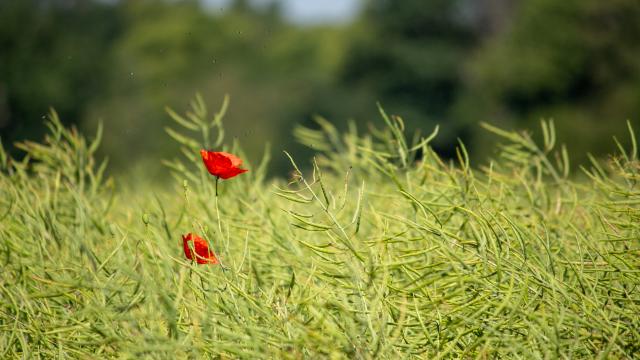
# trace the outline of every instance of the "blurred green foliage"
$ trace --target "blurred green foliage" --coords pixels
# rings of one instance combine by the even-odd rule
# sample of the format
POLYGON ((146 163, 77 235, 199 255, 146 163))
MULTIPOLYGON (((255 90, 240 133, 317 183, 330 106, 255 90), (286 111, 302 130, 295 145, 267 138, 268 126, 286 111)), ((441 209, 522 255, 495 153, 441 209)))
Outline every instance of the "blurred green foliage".
MULTIPOLYGON (((580 155, 590 151, 600 155, 612 150, 606 140, 612 135, 623 137, 626 128, 625 118, 639 125, 640 105, 640 32, 640 2, 632 0, 599 1, 595 0, 530 0, 521 2, 507 30, 488 39, 467 64, 468 78, 465 92, 456 105, 457 116, 463 119, 486 119, 504 126, 520 125, 529 128, 541 118, 555 118, 561 141, 565 142, 573 154, 580 155)), ((486 139, 476 138, 478 142, 486 143, 486 139)))
MULTIPOLYGON (((572 154, 611 152, 609 136, 625 133, 625 119, 637 122, 640 105, 640 21, 640 4, 635 0, 596 1, 508 0, 443 0, 365 0, 361 14, 352 24, 304 26, 294 25, 283 19, 278 1, 265 6, 250 6, 248 1, 234 1, 223 9, 205 6, 198 1, 7 0, 0 3, 0 135, 5 143, 40 136, 43 116, 51 105, 66 119, 91 132, 101 120, 105 123, 103 154, 110 156, 112 169, 149 174, 159 169, 160 159, 176 152, 163 130, 170 120, 162 109, 167 105, 182 111, 197 90, 209 101, 231 94, 231 105, 226 126, 230 139, 239 139, 252 161, 261 158, 265 140, 274 143, 274 173, 283 174, 289 168, 280 150, 307 151, 292 142, 293 123, 311 124, 314 113, 323 115, 339 124, 352 117, 364 124, 375 118, 373 102, 379 101, 391 112, 402 115, 409 128, 428 130, 440 123, 441 133, 435 146, 446 156, 461 137, 477 159, 486 157, 486 143, 492 139, 476 125, 482 120, 508 127, 537 128, 531 124, 543 118, 555 118, 561 141, 567 142, 572 154)), ((301 159, 311 154, 299 153, 301 159)))
POLYGON ((401 115, 411 128, 431 129, 437 123, 446 123, 438 141, 444 145, 440 150, 452 149, 451 144, 456 142, 456 137, 461 135, 462 130, 457 126, 458 122, 449 118, 449 110, 461 91, 464 84, 461 70, 467 57, 477 44, 479 35, 474 28, 475 23, 469 19, 463 19, 461 12, 462 1, 438 0, 426 1, 418 0, 398 1, 378 0, 367 3, 360 22, 371 30, 366 35, 355 40, 341 73, 342 82, 352 84, 370 95, 370 102, 379 100, 390 110, 401 115))
POLYGON ((24 0, 24 1, 0 1, 0 133, 5 141, 37 137, 45 131, 44 119, 49 107, 53 106, 68 119, 81 120, 83 110, 89 102, 104 96, 108 69, 112 67, 112 44, 123 31, 118 8, 95 2, 78 2, 72 6, 69 2, 60 0, 54 1, 24 0))

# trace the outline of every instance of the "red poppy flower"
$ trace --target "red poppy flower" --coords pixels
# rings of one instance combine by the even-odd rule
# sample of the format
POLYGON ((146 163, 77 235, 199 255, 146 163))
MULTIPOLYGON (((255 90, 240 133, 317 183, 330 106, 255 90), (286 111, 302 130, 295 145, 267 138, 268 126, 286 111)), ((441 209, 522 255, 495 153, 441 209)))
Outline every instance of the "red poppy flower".
POLYGON ((218 152, 208 151, 203 149, 200 152, 205 165, 210 174, 223 179, 228 179, 248 171, 249 170, 238 168, 242 164, 242 160, 234 155, 224 152, 218 152))
POLYGON ((219 261, 214 252, 210 250, 208 244, 205 240, 194 234, 190 233, 182 236, 185 255, 189 260, 194 260, 193 252, 195 249, 195 259, 198 264, 218 264, 219 261), (192 248, 189 247, 189 243, 190 241, 194 242, 192 248))

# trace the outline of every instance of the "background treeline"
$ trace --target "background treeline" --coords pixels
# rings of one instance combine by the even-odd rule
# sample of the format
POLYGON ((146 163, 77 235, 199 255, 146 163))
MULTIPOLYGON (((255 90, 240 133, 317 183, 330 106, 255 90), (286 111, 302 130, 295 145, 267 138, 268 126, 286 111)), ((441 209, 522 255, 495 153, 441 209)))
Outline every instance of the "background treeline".
MULTIPOLYGON (((265 140, 272 142, 274 154, 283 149, 304 151, 293 142, 292 131, 294 123, 311 124, 315 113, 346 127, 346 120, 352 118, 363 125, 377 120, 375 101, 380 101, 389 112, 402 115, 408 127, 429 132, 436 123, 441 125, 438 147, 446 157, 460 137, 477 159, 485 159, 489 135, 476 125, 483 120, 505 127, 535 128, 540 118, 554 118, 561 139, 573 154, 612 152, 610 136, 624 137, 627 118, 638 124, 640 106, 640 3, 636 0, 402 0, 365 0, 360 14, 352 23, 305 26, 291 24, 282 15, 282 5, 276 2, 254 4, 237 0, 220 9, 193 1, 0 0, 0 136, 4 144, 27 138, 39 138, 44 130, 42 118, 53 105, 66 123, 76 123, 82 130, 93 131, 101 120, 105 125, 103 149, 115 170, 156 172, 162 158, 172 157, 176 150, 163 130, 171 121, 163 111, 165 104, 182 111, 197 90, 216 108, 226 92, 232 96, 227 121, 227 139, 239 138, 250 160, 260 159, 265 140)), ((275 155, 273 173, 282 175, 288 167, 285 158, 275 155)), ((574 163, 584 160, 574 155, 574 163)))

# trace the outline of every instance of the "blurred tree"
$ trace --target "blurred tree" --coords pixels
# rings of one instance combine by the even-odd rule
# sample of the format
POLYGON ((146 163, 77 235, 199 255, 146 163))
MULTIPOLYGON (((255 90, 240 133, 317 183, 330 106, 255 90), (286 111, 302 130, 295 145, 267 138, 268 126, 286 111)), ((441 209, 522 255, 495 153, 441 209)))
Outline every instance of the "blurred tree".
POLYGON ((78 122, 85 106, 92 99, 101 95, 106 80, 105 75, 110 66, 110 45, 118 35, 120 19, 118 11, 114 6, 92 1, 33 0, 0 1, 0 135, 5 142, 26 138, 38 137, 43 129, 43 116, 50 106, 54 106, 66 122, 78 122))
POLYGON ((330 28, 300 28, 284 22, 278 12, 278 6, 252 7, 243 1, 235 1, 227 10, 203 9, 198 2, 123 2, 122 10, 125 21, 123 33, 112 46, 116 65, 110 70, 106 96, 93 102, 85 116, 89 128, 95 127, 98 118, 106 122, 103 151, 110 156, 117 167, 128 168, 136 164, 157 169, 161 159, 176 155, 163 128, 172 123, 163 110, 165 104, 182 111, 197 91, 201 91, 208 103, 214 109, 225 93, 231 94, 231 104, 225 124, 228 143, 236 139, 240 140, 250 160, 260 160, 267 139, 277 145, 275 170, 281 173, 290 168, 280 150, 294 146, 291 138, 292 124, 305 118, 319 91, 328 91, 343 50, 336 39, 344 38, 342 30, 330 28))
POLYGON ((370 98, 379 100, 389 110, 402 115, 409 125, 429 130, 437 123, 445 125, 440 140, 450 144, 461 131, 449 122, 449 111, 463 85, 462 66, 478 40, 474 19, 464 12, 470 9, 462 0, 411 0, 403 1, 381 0, 369 0, 362 17, 363 35, 352 45, 342 72, 342 79, 345 84, 358 87, 362 91, 370 94, 370 98))
MULTIPOLYGON (((470 122, 482 120, 535 129, 540 118, 555 118, 560 137, 565 141, 578 161, 585 160, 579 156, 589 151, 599 153, 611 152, 611 134, 626 139, 625 119, 634 119, 637 125, 640 113, 640 3, 636 0, 614 0, 610 1, 588 0, 529 0, 520 3, 507 27, 487 42, 468 64, 468 76, 466 88, 456 107, 456 115, 470 122)), ((482 138, 478 138, 478 147, 483 149, 482 138)))
MULTIPOLYGON (((625 118, 638 119, 640 84, 640 3, 636 0, 568 0, 560 2, 553 0, 366 0, 362 15, 353 25, 295 26, 282 19, 279 2, 234 1, 224 9, 205 7, 200 0, 177 1, 161 0, 128 1, 82 0, 0 0, 0 134, 5 142, 26 137, 38 137, 47 108, 53 105, 66 121, 76 121, 92 131, 100 118, 106 122, 103 152, 111 157, 114 168, 127 169, 137 163, 158 170, 159 160, 176 154, 162 128, 171 122, 163 111, 165 104, 182 110, 198 90, 213 108, 226 92, 231 94, 232 101, 226 124, 229 143, 238 138, 252 160, 260 159, 265 139, 274 142, 274 155, 286 148, 306 157, 290 138, 292 123, 305 122, 316 112, 336 122, 352 116, 365 121, 378 121, 374 103, 378 100, 391 112, 402 115, 410 128, 429 131, 437 123, 442 124, 439 149, 453 150, 456 136, 473 142, 471 152, 482 158, 486 133, 474 126, 481 120, 534 127, 539 117, 556 117, 561 134, 572 136, 570 144, 576 151, 608 152, 602 137, 613 132, 622 134, 625 118)), ((290 168, 284 157, 275 155, 277 174, 290 168)))

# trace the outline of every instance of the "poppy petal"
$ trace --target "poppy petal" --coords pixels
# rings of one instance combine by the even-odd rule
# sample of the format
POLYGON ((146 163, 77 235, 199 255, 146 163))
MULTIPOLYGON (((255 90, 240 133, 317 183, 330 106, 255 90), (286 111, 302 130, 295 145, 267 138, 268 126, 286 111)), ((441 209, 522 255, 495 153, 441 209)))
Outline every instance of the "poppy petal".
POLYGON ((243 161, 238 157, 232 154, 224 152, 215 152, 202 149, 200 152, 202 159, 209 173, 223 179, 228 179, 247 171, 247 170, 239 168, 243 161))
POLYGON ((236 156, 232 154, 224 152, 217 152, 220 154, 226 157, 231 161, 231 165, 234 167, 238 167, 242 165, 243 161, 243 160, 236 156))
POLYGON ((192 251, 189 246, 189 241, 191 241, 192 234, 190 233, 185 236, 185 235, 182 236, 183 242, 183 248, 186 258, 190 260, 193 260, 192 251))
POLYGON ((248 170, 235 167, 236 168, 232 168, 228 169, 220 174, 220 178, 224 179, 228 179, 243 173, 247 172, 248 170))
POLYGON ((231 160, 226 157, 215 152, 201 150, 201 155, 204 163, 209 173, 215 176, 219 176, 219 174, 223 172, 232 166, 231 160))
POLYGON ((196 256, 197 254, 197 260, 198 264, 204 264, 208 263, 217 264, 218 260, 213 252, 209 248, 208 243, 204 239, 200 238, 196 238, 196 241, 194 241, 196 256))
POLYGON ((198 264, 217 264, 220 262, 213 251, 209 249, 208 243, 203 239, 196 235, 190 233, 182 236, 183 242, 183 247, 186 257, 190 260, 194 260, 194 256, 195 254, 195 259, 198 264), (188 245, 191 240, 193 243, 193 249, 188 245))

